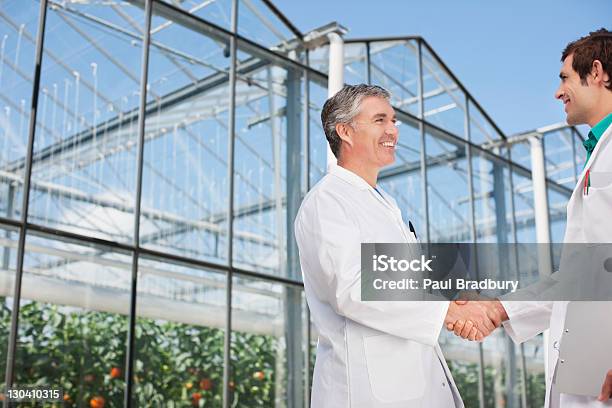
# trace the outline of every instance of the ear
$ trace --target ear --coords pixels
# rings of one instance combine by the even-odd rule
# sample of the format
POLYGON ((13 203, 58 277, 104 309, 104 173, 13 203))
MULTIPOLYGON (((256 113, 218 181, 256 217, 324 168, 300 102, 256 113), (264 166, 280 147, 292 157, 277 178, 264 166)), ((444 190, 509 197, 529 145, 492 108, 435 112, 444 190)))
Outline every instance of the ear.
POLYGON ((600 83, 607 84, 610 80, 608 74, 604 71, 602 63, 598 60, 594 60, 592 64, 591 74, 593 78, 593 80, 596 84, 600 83))
POLYGON ((338 123, 340 124, 336 124, 336 131, 342 141, 346 143, 351 147, 353 147, 353 132, 351 127, 347 124, 343 123, 338 123))

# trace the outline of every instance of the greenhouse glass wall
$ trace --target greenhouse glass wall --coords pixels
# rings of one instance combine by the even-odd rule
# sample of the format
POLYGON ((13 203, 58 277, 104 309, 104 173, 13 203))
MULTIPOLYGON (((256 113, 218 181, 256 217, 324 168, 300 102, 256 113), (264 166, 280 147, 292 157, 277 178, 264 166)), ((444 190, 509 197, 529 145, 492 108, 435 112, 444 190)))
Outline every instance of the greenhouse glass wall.
MULTIPOLYGON (((4 0, 0 4, 0 220, 2 251, 0 277, 0 362, 6 363, 5 386, 26 385, 61 388, 68 406, 108 406, 307 407, 317 339, 316 328, 310 324, 292 225, 303 196, 326 173, 327 146, 319 120, 321 107, 328 94, 329 32, 345 33, 335 22, 307 33, 301 32, 267 0, 184 1, 4 0)), ((393 93, 392 103, 402 124, 397 162, 382 171, 379 180, 413 222, 420 237, 426 242, 536 242, 531 158, 534 143, 544 150, 550 240, 561 241, 565 222, 565 206, 584 159, 577 130, 562 124, 506 137, 422 37, 346 39, 344 43, 344 82, 380 84, 393 93)), ((544 363, 541 337, 517 347, 500 331, 482 344, 462 342, 444 333, 440 342, 468 407, 536 407, 544 398, 544 363)))

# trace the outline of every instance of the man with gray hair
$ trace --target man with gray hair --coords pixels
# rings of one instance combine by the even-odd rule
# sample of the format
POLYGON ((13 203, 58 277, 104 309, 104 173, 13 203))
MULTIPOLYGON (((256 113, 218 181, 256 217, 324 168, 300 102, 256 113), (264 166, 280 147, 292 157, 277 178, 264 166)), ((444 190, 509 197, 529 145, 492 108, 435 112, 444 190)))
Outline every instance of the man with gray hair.
POLYGON ((365 302, 361 300, 361 243, 417 243, 416 233, 406 226, 395 200, 376 184, 380 168, 393 163, 399 135, 394 111, 389 102, 390 94, 379 86, 363 85, 346 86, 324 104, 321 117, 324 131, 337 162, 304 199, 295 221, 295 231, 307 300, 318 335, 318 342, 312 392, 312 407, 395 408, 423 407, 434 408, 464 407, 438 344, 438 338, 443 325, 469 318, 478 325, 470 333, 471 340, 479 340, 498 326, 500 321, 493 322, 478 301, 461 306, 447 302, 423 301, 387 301, 365 302))

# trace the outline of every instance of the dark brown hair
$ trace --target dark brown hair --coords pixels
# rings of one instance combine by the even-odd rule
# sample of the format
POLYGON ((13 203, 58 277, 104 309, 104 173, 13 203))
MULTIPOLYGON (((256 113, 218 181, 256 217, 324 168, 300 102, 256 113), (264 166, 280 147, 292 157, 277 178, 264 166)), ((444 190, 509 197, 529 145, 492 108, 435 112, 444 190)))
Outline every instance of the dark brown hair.
POLYGON ((612 32, 602 28, 589 34, 589 35, 569 43, 564 50, 562 54, 561 61, 563 62, 568 56, 573 55, 572 69, 578 73, 583 85, 587 85, 587 75, 591 73, 593 61, 598 60, 601 62, 604 72, 608 74, 609 79, 605 86, 608 90, 612 91, 612 32))

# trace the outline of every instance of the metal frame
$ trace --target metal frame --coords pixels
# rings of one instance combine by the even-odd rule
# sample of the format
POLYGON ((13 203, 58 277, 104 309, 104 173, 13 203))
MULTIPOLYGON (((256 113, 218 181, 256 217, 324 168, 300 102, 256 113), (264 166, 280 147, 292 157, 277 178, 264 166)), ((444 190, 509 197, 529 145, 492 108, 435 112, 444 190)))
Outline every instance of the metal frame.
MULTIPOLYGON (((303 184, 305 188, 305 193, 311 189, 310 182, 310 82, 309 78, 310 74, 308 70, 304 70, 304 78, 305 84, 304 95, 305 107, 303 119, 304 155, 305 171, 303 184)), ((304 408, 310 407, 310 368, 312 331, 311 326, 310 310, 307 304, 306 309, 306 322, 307 326, 306 335, 306 352, 305 369, 306 375, 304 379, 304 408)), ((305 50, 304 61, 307 67, 309 64, 309 49, 305 50)))
POLYGON ((426 137, 424 114, 424 97, 423 70, 422 43, 419 39, 417 53, 418 63, 418 94, 419 130, 421 147, 420 152, 421 179, 422 199, 422 204, 424 213, 425 225, 425 242, 430 242, 430 232, 429 209, 428 189, 427 168, 426 137))
POLYGON ((276 7, 270 0, 262 0, 263 3, 283 22, 296 37, 299 40, 303 40, 304 36, 302 32, 276 7))
MULTIPOLYGON (((229 89, 230 93, 229 104, 228 133, 228 189, 230 196, 228 202, 228 257, 229 267, 227 272, 226 291, 226 324, 224 336, 224 356, 223 379, 223 390, 222 399, 224 407, 229 408, 231 403, 230 396, 229 382, 231 377, 231 340, 232 318, 232 296, 233 274, 233 247, 234 183, 234 165, 235 153, 234 149, 235 139, 235 117, 236 95, 236 82, 237 48, 236 37, 232 36, 230 39, 230 58, 229 89)), ((231 29, 234 34, 237 34, 238 20, 238 0, 232 0, 231 19, 231 29)))
MULTIPOLYGON (((475 105, 482 113, 485 119, 491 123, 491 124, 504 140, 506 136, 488 114, 481 106, 462 83, 454 74, 424 38, 420 36, 382 36, 384 37, 345 39, 345 44, 360 43, 364 43, 368 44, 368 49, 370 43, 375 42, 402 41, 416 40, 419 44, 423 44, 436 61, 445 71, 464 93, 468 97, 469 101, 475 105)), ((421 54, 420 48, 418 53, 421 54)))
POLYGON ((21 294, 21 288, 23 272, 29 203, 30 184, 32 169, 32 158, 33 154, 39 91, 44 41, 44 36, 47 13, 47 0, 42 0, 40 3, 36 50, 35 63, 35 71, 34 71, 30 117, 29 122, 28 143, 26 153, 26 164, 24 180, 21 217, 19 225, 19 234, 17 256, 16 274, 13 299, 13 307, 11 317, 11 327, 9 335, 9 342, 8 346, 5 379, 7 389, 13 385, 17 336, 21 294))
POLYGON ((141 69, 139 114, 138 119, 138 133, 136 166, 137 168, 136 191, 134 213, 134 250, 132 254, 131 288, 127 351, 126 358, 125 382, 126 386, 124 397, 124 406, 128 407, 132 407, 132 394, 135 347, 135 331, 137 315, 136 307, 138 267, 140 242, 140 228, 142 187, 144 154, 146 110, 148 77, 150 43, 151 35, 152 9, 153 7, 152 0, 146 0, 145 9, 145 18, 143 35, 141 69))

